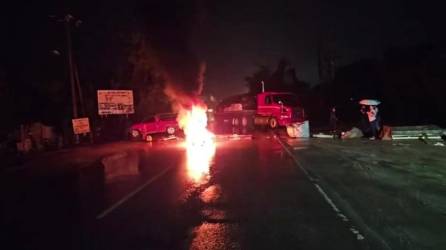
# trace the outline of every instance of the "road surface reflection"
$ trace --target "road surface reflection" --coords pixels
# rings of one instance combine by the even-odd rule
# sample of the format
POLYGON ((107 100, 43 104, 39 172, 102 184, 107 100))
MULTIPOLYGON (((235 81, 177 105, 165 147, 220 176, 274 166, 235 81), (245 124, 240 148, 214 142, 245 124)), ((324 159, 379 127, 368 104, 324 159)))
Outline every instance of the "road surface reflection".
POLYGON ((201 183, 206 181, 209 177, 209 169, 213 159, 216 149, 215 143, 211 142, 212 143, 189 144, 186 149, 187 163, 186 161, 187 171, 188 176, 191 180, 197 183, 201 183))

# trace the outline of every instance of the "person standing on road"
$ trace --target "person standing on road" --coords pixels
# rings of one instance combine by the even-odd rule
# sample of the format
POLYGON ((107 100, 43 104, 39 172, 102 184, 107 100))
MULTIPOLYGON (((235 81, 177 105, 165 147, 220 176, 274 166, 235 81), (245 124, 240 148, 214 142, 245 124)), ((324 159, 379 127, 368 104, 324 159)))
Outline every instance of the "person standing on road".
POLYGON ((369 138, 372 140, 377 139, 380 128, 380 121, 378 113, 378 107, 374 105, 370 105, 368 110, 367 112, 367 116, 370 124, 371 134, 372 132, 372 137, 369 138))
POLYGON ((332 130, 333 135, 336 135, 337 131, 337 127, 338 119, 336 113, 336 107, 332 107, 330 114, 329 123, 330 123, 330 127, 332 130))
POLYGON ((364 105, 361 105, 360 112, 360 128, 365 137, 370 137, 370 125, 367 114, 368 106, 364 105))

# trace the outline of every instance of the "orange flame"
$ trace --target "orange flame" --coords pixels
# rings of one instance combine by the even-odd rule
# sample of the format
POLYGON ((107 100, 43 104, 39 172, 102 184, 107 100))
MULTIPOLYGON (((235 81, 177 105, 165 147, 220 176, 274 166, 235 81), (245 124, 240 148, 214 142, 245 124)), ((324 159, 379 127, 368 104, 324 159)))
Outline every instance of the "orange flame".
POLYGON ((189 177, 197 182, 208 176, 211 162, 215 153, 216 147, 214 140, 214 134, 207 129, 207 120, 206 107, 197 105, 192 105, 191 109, 181 109, 178 118, 179 126, 183 129, 185 136, 185 143, 187 154, 187 168, 189 177))

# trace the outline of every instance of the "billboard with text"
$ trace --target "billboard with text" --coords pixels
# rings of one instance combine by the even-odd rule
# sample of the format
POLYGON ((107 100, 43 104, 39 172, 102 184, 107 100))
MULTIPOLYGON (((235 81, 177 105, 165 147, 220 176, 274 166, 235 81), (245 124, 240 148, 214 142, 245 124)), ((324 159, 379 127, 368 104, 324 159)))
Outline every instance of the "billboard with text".
POLYGON ((134 114, 133 91, 131 90, 97 90, 98 104, 98 111, 99 115, 120 114, 134 114))

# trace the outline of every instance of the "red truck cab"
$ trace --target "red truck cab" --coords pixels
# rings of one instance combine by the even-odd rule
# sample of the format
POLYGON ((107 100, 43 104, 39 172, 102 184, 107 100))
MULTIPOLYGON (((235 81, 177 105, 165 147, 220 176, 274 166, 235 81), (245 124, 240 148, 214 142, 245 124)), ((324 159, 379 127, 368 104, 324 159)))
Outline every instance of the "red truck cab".
POLYGON ((295 122, 300 122, 304 121, 305 117, 304 110, 300 107, 299 102, 297 96, 292 93, 286 92, 262 92, 257 95, 257 114, 255 124, 268 124, 272 128, 279 126, 285 126, 295 122))

